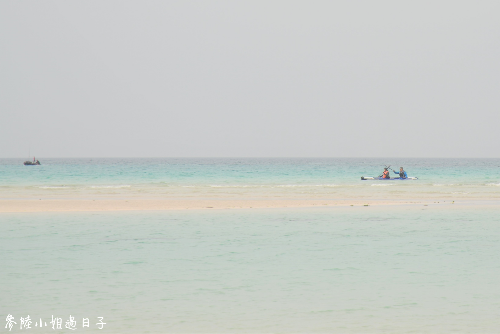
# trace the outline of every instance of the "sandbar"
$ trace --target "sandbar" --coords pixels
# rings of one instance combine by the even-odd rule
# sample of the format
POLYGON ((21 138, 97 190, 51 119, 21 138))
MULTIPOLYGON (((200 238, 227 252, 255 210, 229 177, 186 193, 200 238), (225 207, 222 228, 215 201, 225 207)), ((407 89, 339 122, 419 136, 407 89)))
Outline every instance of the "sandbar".
POLYGON ((496 200, 492 201, 462 200, 458 202, 439 199, 425 199, 405 200, 383 199, 379 200, 369 199, 362 200, 358 199, 270 199, 254 199, 142 199, 98 199, 94 200, 88 199, 0 199, 0 213, 31 212, 74 212, 97 211, 144 211, 167 210, 206 210, 231 209, 287 208, 342 206, 354 206, 358 207, 375 206, 399 206, 403 205, 410 206, 473 206, 482 205, 500 207, 500 201, 496 200))

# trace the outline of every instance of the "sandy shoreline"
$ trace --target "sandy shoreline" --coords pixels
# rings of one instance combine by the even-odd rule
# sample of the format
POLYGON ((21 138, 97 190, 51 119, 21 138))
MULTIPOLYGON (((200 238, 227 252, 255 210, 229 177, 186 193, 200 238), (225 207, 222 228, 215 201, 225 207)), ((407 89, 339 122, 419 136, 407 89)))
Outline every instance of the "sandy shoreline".
POLYGON ((296 200, 291 199, 239 200, 207 199, 178 200, 162 199, 100 199, 96 200, 80 199, 70 199, 66 200, 60 199, 2 199, 0 203, 0 213, 31 212, 75 212, 98 211, 143 211, 166 210, 200 210, 229 209, 288 208, 334 206, 395 206, 407 205, 411 206, 448 205, 475 205, 500 206, 500 201, 464 200, 454 202, 449 200, 430 199, 398 200, 389 199, 377 200, 369 199, 363 200, 355 199, 333 200, 306 199, 296 200))

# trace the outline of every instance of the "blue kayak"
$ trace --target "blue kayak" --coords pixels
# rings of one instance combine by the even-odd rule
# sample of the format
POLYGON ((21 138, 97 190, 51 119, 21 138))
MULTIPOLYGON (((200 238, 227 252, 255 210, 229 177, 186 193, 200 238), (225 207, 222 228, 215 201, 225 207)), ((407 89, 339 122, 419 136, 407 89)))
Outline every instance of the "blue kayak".
POLYGON ((362 180, 383 180, 387 181, 394 180, 418 180, 418 178, 416 177, 398 178, 400 177, 395 178, 391 178, 373 177, 366 177, 362 176, 361 179, 362 180))

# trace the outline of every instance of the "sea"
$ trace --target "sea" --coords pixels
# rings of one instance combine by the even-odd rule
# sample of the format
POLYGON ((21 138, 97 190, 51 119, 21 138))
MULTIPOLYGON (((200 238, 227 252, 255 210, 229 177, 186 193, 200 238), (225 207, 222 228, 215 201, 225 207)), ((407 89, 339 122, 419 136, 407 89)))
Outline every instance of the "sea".
POLYGON ((42 166, 22 166, 23 159, 0 159, 0 200, 33 199, 131 198, 332 199, 406 199, 408 204, 303 208, 155 211, 0 213, 0 330, 7 332, 194 333, 499 333, 500 326, 500 159, 213 159, 114 159, 40 159, 42 166), (360 176, 378 176, 388 163, 397 171, 400 166, 419 180, 395 181, 361 181, 360 176), (414 204, 413 199, 432 200, 429 204, 414 204))
MULTIPOLYGON (((253 158, 178 158, 133 159, 117 158, 90 158, 86 159, 41 159, 41 166, 22 166, 23 159, 0 159, 0 199, 29 198, 104 198, 185 198, 276 199, 282 198, 333 199, 439 198, 460 199, 500 199, 500 159, 414 159, 389 158, 383 159, 273 158, 263 159, 253 158), (391 165, 396 172, 403 166, 409 176, 418 177, 419 181, 361 181, 361 176, 370 177, 381 175, 384 167, 391 165)), ((399 176, 391 171, 391 176, 399 176)))

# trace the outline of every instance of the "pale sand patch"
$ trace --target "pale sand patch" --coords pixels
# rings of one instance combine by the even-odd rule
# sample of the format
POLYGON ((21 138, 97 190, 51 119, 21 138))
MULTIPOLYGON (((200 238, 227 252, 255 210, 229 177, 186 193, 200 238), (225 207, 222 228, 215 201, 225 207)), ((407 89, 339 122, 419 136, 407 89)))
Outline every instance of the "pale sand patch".
POLYGON ((140 211, 163 210, 189 210, 239 209, 282 208, 318 207, 339 206, 368 206, 407 205, 414 206, 459 205, 477 205, 500 206, 499 201, 463 201, 457 202, 438 200, 393 200, 389 199, 383 200, 359 200, 355 199, 335 200, 293 200, 289 199, 271 200, 231 200, 209 199, 205 200, 197 199, 188 200, 152 199, 99 199, 95 200, 81 199, 70 199, 66 200, 56 199, 43 199, 39 200, 31 199, 5 199, 0 201, 0 213, 15 212, 71 212, 94 211, 140 211))

